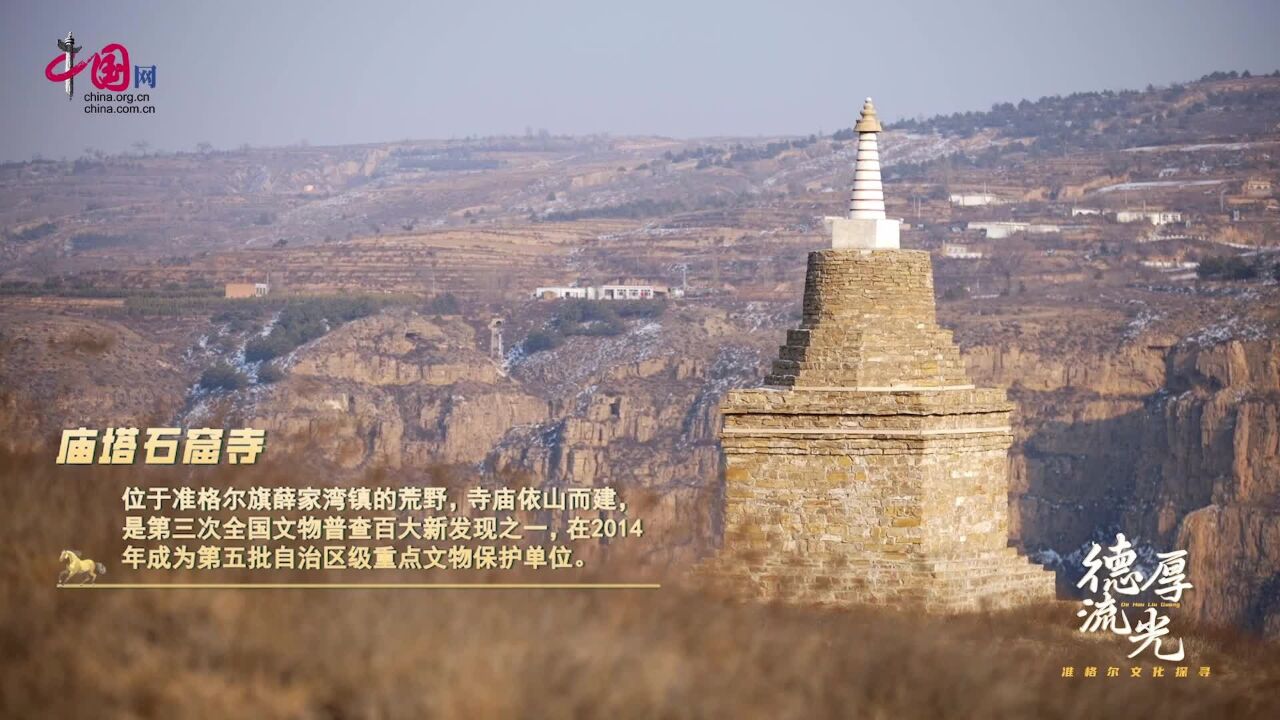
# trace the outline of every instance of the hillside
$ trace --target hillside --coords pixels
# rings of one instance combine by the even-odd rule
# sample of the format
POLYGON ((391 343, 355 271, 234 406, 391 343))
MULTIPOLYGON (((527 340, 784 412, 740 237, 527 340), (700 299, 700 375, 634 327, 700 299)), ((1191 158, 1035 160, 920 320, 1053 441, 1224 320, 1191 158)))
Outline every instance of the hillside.
POLYGON ((1280 111, 1280 70, 1263 77, 1232 71, 1207 74, 1197 81, 1160 88, 1149 86, 1144 90, 1094 91, 996 104, 986 112, 960 112, 923 119, 904 119, 891 124, 888 129, 914 133, 934 133, 949 137, 970 137, 990 131, 1003 140, 1015 140, 1034 156, 1060 155, 1072 152, 1118 150, 1220 140, 1240 143, 1274 136, 1280 111))

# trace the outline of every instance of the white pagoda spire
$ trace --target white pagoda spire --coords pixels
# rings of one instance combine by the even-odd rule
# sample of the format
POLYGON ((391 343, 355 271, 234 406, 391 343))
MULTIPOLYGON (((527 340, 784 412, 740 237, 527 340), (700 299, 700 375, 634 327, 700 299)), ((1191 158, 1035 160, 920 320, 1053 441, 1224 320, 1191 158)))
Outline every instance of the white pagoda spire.
POLYGON ((869 96, 864 103, 859 121, 854 129, 858 134, 858 145, 855 166, 855 172, 848 217, 852 219, 885 219, 885 211, 877 139, 877 134, 882 130, 872 100, 869 96))
POLYGON ((899 249, 900 221, 886 218, 877 136, 882 130, 872 99, 868 97, 863 105, 858 123, 854 127, 859 139, 855 162, 854 177, 848 213, 845 217, 829 217, 825 219, 832 233, 832 247, 836 249, 899 249))

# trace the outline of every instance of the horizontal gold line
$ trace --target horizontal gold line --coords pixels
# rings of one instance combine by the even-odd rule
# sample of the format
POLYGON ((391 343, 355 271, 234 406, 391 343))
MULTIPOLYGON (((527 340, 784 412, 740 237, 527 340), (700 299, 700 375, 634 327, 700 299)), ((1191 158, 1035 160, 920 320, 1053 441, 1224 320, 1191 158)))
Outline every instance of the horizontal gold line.
POLYGON ((722 428, 722 435, 751 436, 790 435, 838 435, 860 437, 873 437, 877 436, 910 438, 972 434, 1007 433, 1011 432, 1011 426, 992 426, 990 427, 915 430, 889 429, 877 430, 857 428, 811 428, 807 429, 781 428, 722 428))
POLYGON ((931 386, 906 385, 888 386, 810 386, 804 385, 782 386, 766 386, 760 389, 790 391, 856 392, 865 392, 886 393, 903 392, 954 391, 975 390, 976 386, 972 384, 963 384, 959 385, 931 386))
POLYGON ((446 590, 481 589, 659 589, 662 585, 655 583, 90 583, 83 584, 57 585, 59 589, 85 590, 90 589, 423 589, 446 590))

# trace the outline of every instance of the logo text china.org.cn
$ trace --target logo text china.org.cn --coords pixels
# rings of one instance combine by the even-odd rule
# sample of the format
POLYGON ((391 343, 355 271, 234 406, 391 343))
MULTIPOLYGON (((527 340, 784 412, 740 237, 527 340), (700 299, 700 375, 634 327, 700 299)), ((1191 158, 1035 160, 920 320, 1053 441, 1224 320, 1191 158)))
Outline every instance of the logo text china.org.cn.
POLYGON ((101 92, 86 92, 83 98, 87 114, 151 114, 156 111, 149 92, 129 93, 131 79, 133 89, 155 89, 157 82, 157 65, 131 65, 129 50, 120 43, 107 44, 88 58, 77 60, 77 56, 84 48, 76 45, 74 33, 68 32, 67 37, 56 40, 56 46, 61 52, 46 65, 45 76, 49 81, 62 83, 69 100, 74 97, 75 78, 88 68, 91 84, 101 92))

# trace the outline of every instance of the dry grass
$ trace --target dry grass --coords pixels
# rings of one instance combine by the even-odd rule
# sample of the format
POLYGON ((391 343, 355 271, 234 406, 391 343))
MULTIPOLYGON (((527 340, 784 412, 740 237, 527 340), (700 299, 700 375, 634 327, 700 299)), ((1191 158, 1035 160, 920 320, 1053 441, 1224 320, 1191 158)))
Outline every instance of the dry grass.
MULTIPOLYGON (((1188 644, 1192 665, 1212 665, 1211 679, 1062 679, 1062 665, 1127 665, 1124 642, 1088 640, 1073 632, 1071 607, 1059 606, 947 619, 863 608, 833 611, 730 602, 672 582, 661 591, 410 591, 404 590, 70 591, 54 589, 59 550, 77 546, 115 568, 109 578, 119 580, 119 498, 125 484, 165 484, 181 472, 54 467, 48 452, 0 456, 4 542, 0 618, 0 717, 182 718, 665 717, 1051 718, 1102 717, 1222 718, 1275 717, 1280 686, 1280 649, 1223 632, 1198 633, 1188 644)), ((263 484, 291 479, 279 467, 235 468, 235 484, 263 484)), ((616 581, 654 573, 616 568, 600 574, 616 581)), ((200 481, 228 481, 224 470, 200 481)))
POLYGON ((73 353, 79 352, 91 355, 101 355, 111 350, 116 345, 116 336, 104 333, 96 333, 87 329, 80 329, 65 336, 48 340, 50 349, 55 352, 73 353))

